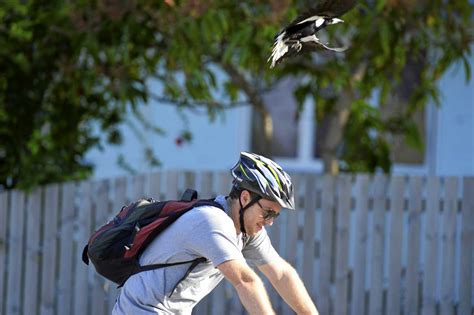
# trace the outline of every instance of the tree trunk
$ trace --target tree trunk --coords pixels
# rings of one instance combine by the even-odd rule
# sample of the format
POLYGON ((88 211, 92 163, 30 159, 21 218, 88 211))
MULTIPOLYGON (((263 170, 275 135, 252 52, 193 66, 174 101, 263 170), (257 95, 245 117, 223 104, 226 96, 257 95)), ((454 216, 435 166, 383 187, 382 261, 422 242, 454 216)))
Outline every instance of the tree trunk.
POLYGON ((259 153, 270 156, 272 155, 273 125, 272 118, 270 114, 265 107, 263 99, 256 88, 252 85, 238 69, 232 65, 227 63, 221 62, 222 67, 226 72, 229 76, 233 84, 239 87, 246 95, 249 102, 259 115, 261 119, 262 124, 263 140, 262 146, 264 152, 259 153))
POLYGON ((334 175, 339 173, 339 167, 337 151, 343 139, 344 130, 350 115, 350 108, 352 101, 352 91, 347 88, 341 95, 338 100, 335 107, 332 112, 326 114, 321 124, 326 127, 324 133, 319 136, 321 155, 323 160, 324 172, 330 174, 334 175))
MULTIPOLYGON (((416 110, 409 107, 410 99, 415 91, 420 86, 422 79, 422 73, 427 61, 426 52, 422 52, 417 56, 410 55, 402 72, 400 83, 394 85, 391 93, 388 97, 385 106, 381 107, 381 118, 386 121, 392 118, 407 119, 406 117, 411 117, 418 127, 421 137, 422 143, 425 143, 426 138, 425 131, 425 107, 417 108, 416 110)), ((391 147, 391 158, 392 162, 411 164, 422 164, 424 161, 424 154, 423 150, 411 147, 405 143, 405 130, 394 130, 389 139, 387 139, 391 147)))
POLYGON ((362 79, 366 72, 367 64, 366 62, 361 62, 352 75, 347 85, 339 97, 333 110, 325 115, 321 124, 326 127, 324 134, 318 135, 318 140, 321 144, 321 154, 323 161, 324 173, 335 175, 339 173, 339 165, 337 152, 343 140, 343 134, 351 112, 350 107, 355 98, 354 89, 355 84, 362 79))
POLYGON ((252 133, 258 135, 258 137, 252 137, 251 142, 252 148, 254 148, 257 153, 267 156, 273 155, 273 120, 270 114, 266 108, 262 109, 252 104, 252 107, 254 111, 254 115, 252 118, 252 133))

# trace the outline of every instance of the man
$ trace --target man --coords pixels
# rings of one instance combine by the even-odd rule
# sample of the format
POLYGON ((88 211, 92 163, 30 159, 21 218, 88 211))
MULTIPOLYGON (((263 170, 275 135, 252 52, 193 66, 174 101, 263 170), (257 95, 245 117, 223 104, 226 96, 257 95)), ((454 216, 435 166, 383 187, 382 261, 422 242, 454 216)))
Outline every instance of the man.
POLYGON ((196 207, 185 214, 158 236, 146 249, 140 257, 140 265, 186 261, 204 257, 208 260, 191 268, 188 264, 156 269, 135 274, 126 281, 115 304, 113 314, 191 314, 192 308, 205 296, 214 289, 224 277, 234 286, 243 305, 250 314, 274 314, 269 298, 261 280, 253 270, 247 265, 246 260, 255 264, 270 281, 280 295, 294 311, 300 314, 318 314, 317 310, 302 282, 293 267, 281 258, 272 246, 264 226, 272 224, 283 208, 294 209, 294 194, 290 176, 277 164, 271 160, 255 154, 242 152, 236 165, 232 168, 233 186, 228 197, 219 196, 215 199, 226 211, 210 206, 196 207))

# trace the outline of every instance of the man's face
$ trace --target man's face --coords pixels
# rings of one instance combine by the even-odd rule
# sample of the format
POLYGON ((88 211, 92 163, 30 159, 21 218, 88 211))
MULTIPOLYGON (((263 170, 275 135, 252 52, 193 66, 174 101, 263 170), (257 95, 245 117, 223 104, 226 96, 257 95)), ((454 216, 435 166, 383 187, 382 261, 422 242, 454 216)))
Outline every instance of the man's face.
POLYGON ((245 210, 244 215, 245 230, 249 236, 253 236, 260 232, 265 225, 272 225, 274 220, 279 214, 281 211, 282 207, 276 202, 265 199, 261 199, 249 208, 245 210))

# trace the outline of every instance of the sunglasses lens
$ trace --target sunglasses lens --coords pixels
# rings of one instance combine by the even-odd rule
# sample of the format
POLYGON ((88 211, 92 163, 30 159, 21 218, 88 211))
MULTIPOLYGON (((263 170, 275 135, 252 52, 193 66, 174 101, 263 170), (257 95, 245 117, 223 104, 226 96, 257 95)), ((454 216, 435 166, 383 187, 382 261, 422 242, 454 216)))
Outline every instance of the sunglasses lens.
POLYGON ((268 210, 267 210, 264 216, 264 218, 265 220, 276 219, 279 215, 280 214, 274 211, 268 210))
POLYGON ((271 210, 265 210, 258 200, 257 199, 257 203, 263 211, 264 210, 263 218, 267 221, 271 219, 276 219, 279 215, 281 213, 271 210))

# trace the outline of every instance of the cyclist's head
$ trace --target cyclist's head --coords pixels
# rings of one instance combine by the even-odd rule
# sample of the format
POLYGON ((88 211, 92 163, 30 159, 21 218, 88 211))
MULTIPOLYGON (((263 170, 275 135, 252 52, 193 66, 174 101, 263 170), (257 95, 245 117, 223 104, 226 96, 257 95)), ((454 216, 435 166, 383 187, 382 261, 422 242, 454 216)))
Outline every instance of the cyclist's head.
POLYGON ((233 184, 232 188, 229 194, 229 198, 237 200, 241 195, 242 191, 246 190, 248 191, 250 195, 250 199, 252 200, 258 197, 262 198, 263 197, 256 193, 239 186, 234 183, 233 184))
POLYGON ((275 162, 267 158, 253 153, 241 152, 239 160, 231 170, 232 176, 234 177, 233 184, 233 189, 230 196, 234 198, 237 192, 239 196, 242 190, 247 190, 252 193, 256 194, 266 199, 274 201, 281 205, 282 207, 290 209, 295 209, 294 202, 294 196, 293 187, 290 176, 275 162))

